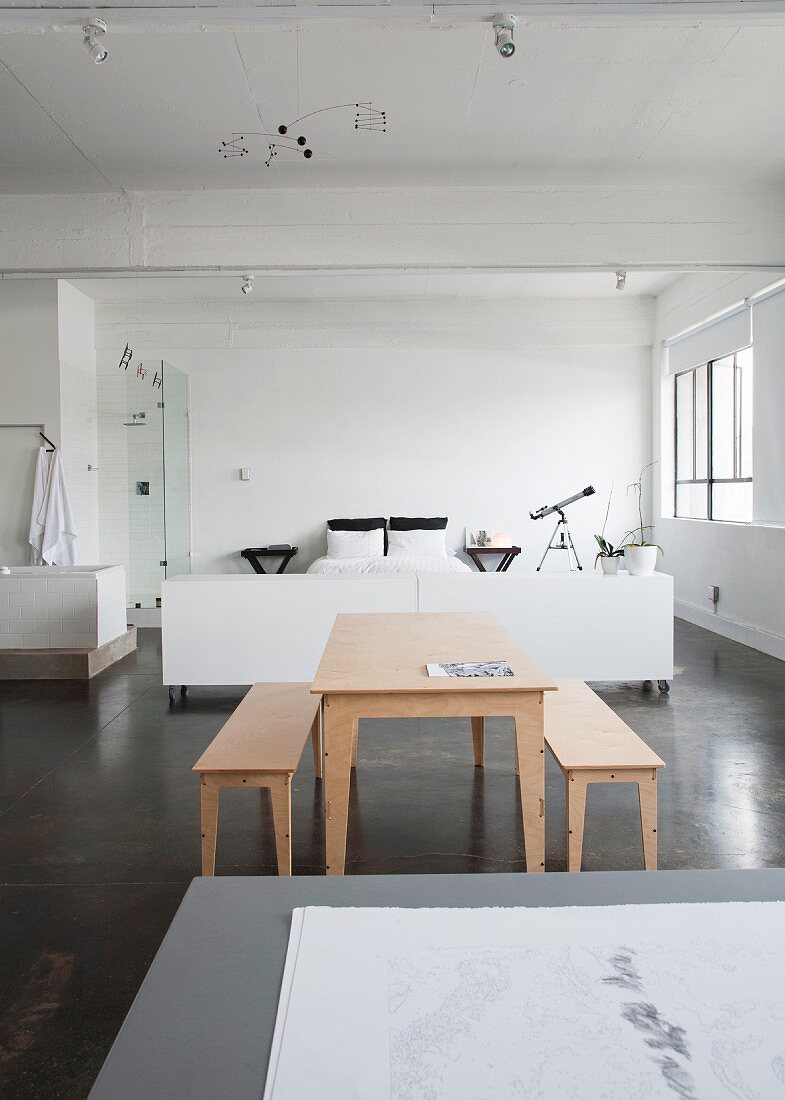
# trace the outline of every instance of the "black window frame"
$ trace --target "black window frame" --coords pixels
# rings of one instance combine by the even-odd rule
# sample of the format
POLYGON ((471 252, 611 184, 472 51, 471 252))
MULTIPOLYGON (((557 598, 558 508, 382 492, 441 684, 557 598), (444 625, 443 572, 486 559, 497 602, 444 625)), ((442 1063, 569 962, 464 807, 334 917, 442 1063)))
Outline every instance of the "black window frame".
POLYGON ((713 486, 719 484, 752 483, 754 474, 748 477, 737 476, 740 468, 741 444, 741 395, 739 385, 742 368, 738 365, 737 358, 740 353, 751 350, 752 344, 746 347, 675 374, 673 387, 674 403, 674 518, 694 519, 703 517, 680 516, 678 509, 678 486, 683 485, 706 485, 706 521, 727 522, 746 524, 748 520, 727 520, 715 521, 713 515, 713 486), (734 478, 713 478, 713 364, 733 357, 733 460, 734 478), (692 466, 693 478, 678 478, 679 457, 678 378, 692 375, 692 466), (696 449, 697 429, 697 372, 705 366, 707 370, 706 391, 706 466, 707 474, 705 478, 696 478, 697 458, 696 449))

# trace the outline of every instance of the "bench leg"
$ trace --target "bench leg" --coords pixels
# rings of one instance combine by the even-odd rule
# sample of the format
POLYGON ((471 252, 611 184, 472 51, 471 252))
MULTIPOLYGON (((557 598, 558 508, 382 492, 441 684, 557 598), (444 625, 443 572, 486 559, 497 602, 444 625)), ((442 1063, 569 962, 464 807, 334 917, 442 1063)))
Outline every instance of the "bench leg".
POLYGON ((359 732, 359 720, 353 721, 352 734, 351 766, 351 767, 356 769, 359 732))
POLYGON ((276 846, 278 870, 279 876, 290 876, 292 872, 291 841, 291 777, 287 775, 271 777, 270 784, 270 790, 276 846))
POLYGON ((581 869, 587 783, 584 777, 574 772, 566 772, 566 785, 567 822, 568 836, 568 871, 578 873, 581 869))
POLYGON ((638 787, 644 858, 645 870, 650 871, 656 871, 658 862, 657 849, 657 773, 653 768, 651 779, 638 782, 638 787))
POLYGON ((474 757, 474 763, 475 767, 483 767, 484 763, 484 717, 472 717, 471 722, 474 757))
POLYGON ((322 728, 321 705, 318 710, 311 729, 311 734, 315 775, 320 780, 323 776, 323 757, 322 728))
POLYGON ((213 876, 215 869, 219 799, 220 788, 207 786, 203 781, 200 788, 201 800, 201 836, 202 876, 213 876))

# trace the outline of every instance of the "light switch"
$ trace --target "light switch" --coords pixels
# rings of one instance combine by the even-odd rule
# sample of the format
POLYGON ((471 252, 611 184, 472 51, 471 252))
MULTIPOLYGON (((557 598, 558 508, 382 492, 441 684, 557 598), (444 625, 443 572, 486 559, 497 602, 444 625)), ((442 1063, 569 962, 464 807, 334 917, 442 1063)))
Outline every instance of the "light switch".
POLYGON ((240 469, 240 479, 243 481, 250 481, 251 477, 250 467, 244 467, 240 469))

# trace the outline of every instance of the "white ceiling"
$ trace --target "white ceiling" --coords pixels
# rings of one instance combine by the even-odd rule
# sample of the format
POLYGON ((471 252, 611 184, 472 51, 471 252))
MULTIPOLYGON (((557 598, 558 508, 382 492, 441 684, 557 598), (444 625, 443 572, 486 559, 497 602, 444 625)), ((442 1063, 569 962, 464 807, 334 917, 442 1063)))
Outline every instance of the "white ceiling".
MULTIPOLYGON (((436 298, 508 299, 525 298, 593 299, 619 297, 613 272, 573 273, 439 273, 402 272, 382 275, 358 273, 256 276, 253 295, 243 296, 240 289, 242 280, 237 276, 115 278, 70 280, 75 286, 97 302, 104 304, 202 302, 232 301, 239 305, 268 300, 436 298)), ((629 272, 624 296, 654 296, 679 276, 671 272, 629 272)))
POLYGON ((60 28, 0 34, 0 190, 17 193, 172 189, 336 186, 614 184, 631 183, 779 184, 785 180, 785 63, 785 26, 659 23, 533 23, 518 25, 516 57, 503 62, 494 51, 490 26, 481 22, 444 26, 403 23, 354 22, 205 30, 112 30, 110 12, 109 61, 93 66, 82 48, 79 21, 60 11, 60 28), (269 169, 264 167, 265 139, 251 139, 249 158, 223 160, 217 148, 232 132, 275 130, 280 123, 327 105, 368 100, 388 113, 388 133, 355 132, 353 111, 327 113, 302 124, 314 159, 282 152, 269 169))

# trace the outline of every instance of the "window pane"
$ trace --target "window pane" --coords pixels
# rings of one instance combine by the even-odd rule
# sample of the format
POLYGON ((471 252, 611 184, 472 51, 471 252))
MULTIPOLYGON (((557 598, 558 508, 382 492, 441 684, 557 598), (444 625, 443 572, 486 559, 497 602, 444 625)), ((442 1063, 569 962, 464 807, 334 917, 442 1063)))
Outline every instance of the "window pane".
POLYGON ((708 454, 708 367, 704 365, 695 371, 696 383, 695 406, 695 478, 707 478, 708 454))
POLYGON ((744 522, 752 522, 752 482, 736 482, 727 484, 713 484, 712 489, 712 519, 717 520, 744 522))
POLYGON ((735 437, 734 430, 734 357, 730 356, 714 362, 712 372, 712 478, 726 479, 735 477, 734 460, 735 437))
POLYGON ((676 415, 677 419, 676 462, 676 479, 693 479, 693 371, 676 376, 676 415))
POLYGON ((701 484, 681 484, 676 486, 676 516, 684 518, 707 519, 707 486, 705 482, 701 484))
POLYGON ((748 349, 737 354, 737 365, 740 371, 740 383, 738 387, 740 438, 740 464, 739 477, 751 477, 753 473, 752 458, 753 404, 753 368, 752 349, 748 349))

